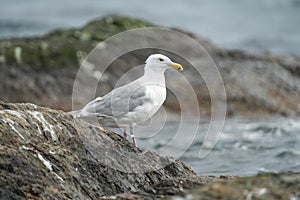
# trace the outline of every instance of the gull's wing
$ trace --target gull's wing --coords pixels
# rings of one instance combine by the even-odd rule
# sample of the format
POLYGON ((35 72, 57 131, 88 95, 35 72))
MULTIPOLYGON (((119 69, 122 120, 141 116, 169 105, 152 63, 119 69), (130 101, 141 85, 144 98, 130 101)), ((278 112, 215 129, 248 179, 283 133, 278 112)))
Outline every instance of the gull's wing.
POLYGON ((147 95, 145 86, 139 86, 138 82, 135 82, 135 84, 129 84, 115 89, 109 93, 102 97, 99 97, 87 104, 81 111, 81 115, 88 117, 110 117, 119 118, 125 116, 130 112, 134 111, 137 107, 152 101, 150 97, 147 95))

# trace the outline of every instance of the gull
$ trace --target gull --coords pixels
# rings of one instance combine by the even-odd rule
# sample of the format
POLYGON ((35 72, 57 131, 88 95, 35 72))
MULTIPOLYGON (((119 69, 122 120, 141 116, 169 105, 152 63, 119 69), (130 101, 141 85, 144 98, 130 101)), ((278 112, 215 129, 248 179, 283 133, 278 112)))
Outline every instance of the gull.
POLYGON ((127 139, 126 127, 130 127, 130 134, 134 146, 136 147, 137 145, 134 134, 133 127, 149 119, 159 110, 166 98, 166 94, 165 77, 164 73, 167 69, 172 68, 178 70, 183 70, 183 67, 179 64, 172 61, 167 56, 160 54, 152 54, 145 60, 144 75, 137 79, 125 85, 114 89, 102 97, 98 97, 84 106, 81 110, 73 112, 74 117, 79 118, 96 118, 102 127, 115 127, 124 128, 124 139, 127 139))

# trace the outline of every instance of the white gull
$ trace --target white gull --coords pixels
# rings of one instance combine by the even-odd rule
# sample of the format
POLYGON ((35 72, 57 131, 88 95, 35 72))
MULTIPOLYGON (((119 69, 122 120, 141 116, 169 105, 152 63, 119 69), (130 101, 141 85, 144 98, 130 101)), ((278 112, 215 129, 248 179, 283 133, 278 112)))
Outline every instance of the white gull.
POLYGON ((183 70, 183 67, 179 64, 172 61, 167 56, 160 54, 153 54, 147 58, 144 70, 144 75, 136 80, 118 88, 116 88, 104 96, 103 97, 99 97, 89 103, 80 110, 71 113, 77 118, 97 118, 101 126, 106 127, 117 127, 124 128, 124 137, 126 140, 127 136, 126 127, 130 127, 130 133, 134 146, 136 146, 136 142, 133 131, 134 126, 147 120, 153 116, 159 109, 162 105, 166 98, 166 93, 165 78, 164 71, 170 68, 178 70, 183 70))

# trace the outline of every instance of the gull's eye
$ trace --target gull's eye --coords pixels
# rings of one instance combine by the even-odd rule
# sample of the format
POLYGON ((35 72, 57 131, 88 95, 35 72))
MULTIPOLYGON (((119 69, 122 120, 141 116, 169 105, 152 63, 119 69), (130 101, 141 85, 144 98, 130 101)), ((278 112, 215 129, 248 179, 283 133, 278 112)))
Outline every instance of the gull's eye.
POLYGON ((163 58, 159 58, 159 61, 163 62, 165 60, 163 58))

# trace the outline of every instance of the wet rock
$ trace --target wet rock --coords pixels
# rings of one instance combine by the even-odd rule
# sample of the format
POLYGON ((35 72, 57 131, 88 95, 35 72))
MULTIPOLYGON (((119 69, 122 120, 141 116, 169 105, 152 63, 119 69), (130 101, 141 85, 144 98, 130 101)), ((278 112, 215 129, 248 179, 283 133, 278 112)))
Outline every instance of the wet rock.
POLYGON ((202 177, 194 173, 191 169, 181 162, 168 157, 162 157, 153 152, 143 153, 140 149, 135 148, 121 137, 114 133, 73 118, 64 112, 36 106, 32 104, 17 104, 0 102, 0 195, 1 199, 121 199, 155 199, 159 198, 192 199, 299 199, 300 174, 296 173, 266 174, 261 174, 251 177, 234 177, 222 176, 218 178, 210 177, 202 177))
POLYGON ((208 200, 211 199, 269 199, 275 200, 296 199, 300 199, 300 192, 299 188, 300 182, 300 174, 288 173, 275 174, 269 173, 271 174, 260 174, 256 176, 250 177, 237 177, 228 179, 220 178, 213 181, 202 186, 196 188, 184 196, 183 198, 190 199, 208 200))
POLYGON ((212 178, 201 177, 196 174, 187 166, 181 162, 172 158, 160 156, 152 152, 144 153, 139 149, 134 147, 117 134, 91 125, 80 120, 76 120, 64 112, 41 107, 31 104, 16 104, 0 102, 0 175, 0 193, 1 199, 84 199, 118 198, 133 199, 145 198, 152 199, 169 194, 180 194, 185 190, 206 182, 212 178))
MULTIPOLYGON (((0 40, 0 88, 2 100, 12 102, 30 102, 58 109, 72 110, 72 95, 74 82, 79 65, 92 49, 100 42, 119 32, 130 29, 147 27, 156 25, 141 20, 117 16, 109 16, 102 19, 92 21, 84 27, 76 29, 58 30, 40 37, 4 39, 0 40)), ((207 40, 191 33, 180 29, 173 29, 187 35, 199 42, 208 52, 216 64, 222 76, 226 91, 226 99, 216 91, 216 98, 222 103, 227 102, 227 116, 267 116, 271 115, 300 116, 300 84, 299 73, 300 59, 294 56, 279 56, 267 54, 263 55, 253 55, 237 50, 227 50, 219 47, 207 40)), ((129 71, 134 66, 141 65, 149 54, 158 52, 166 54, 176 61, 182 63, 185 67, 183 74, 190 83, 197 97, 202 117, 211 115, 211 97, 208 91, 208 86, 193 66, 184 59, 165 51, 152 49, 145 49, 127 53, 119 58, 110 65, 100 82, 96 92, 96 96, 101 96, 113 89, 125 72, 129 71)), ((173 74, 167 73, 167 85, 172 89, 176 89, 180 92, 176 96, 183 96, 192 113, 196 105, 191 102, 191 96, 182 85, 180 81, 172 79, 173 74)), ((188 52, 189 58, 195 61, 202 69, 212 67, 205 56, 197 54, 185 47, 178 41, 172 41, 173 48, 188 52)), ((180 106, 175 95, 170 90, 165 105, 168 110, 176 113, 180 113, 180 106)), ((93 90, 90 81, 95 80, 101 75, 90 69, 86 79, 80 80, 86 91, 93 90)), ((144 40, 138 40, 141 44, 147 42, 168 45, 172 39, 167 37, 163 39, 154 35, 144 40)), ((73 103, 74 108, 79 108, 95 97, 85 95, 84 98, 75 99, 73 103)), ((135 74, 124 78, 124 82, 131 81, 143 72, 139 71, 135 74)), ((97 63, 97 67, 102 67, 101 60, 97 63)))

